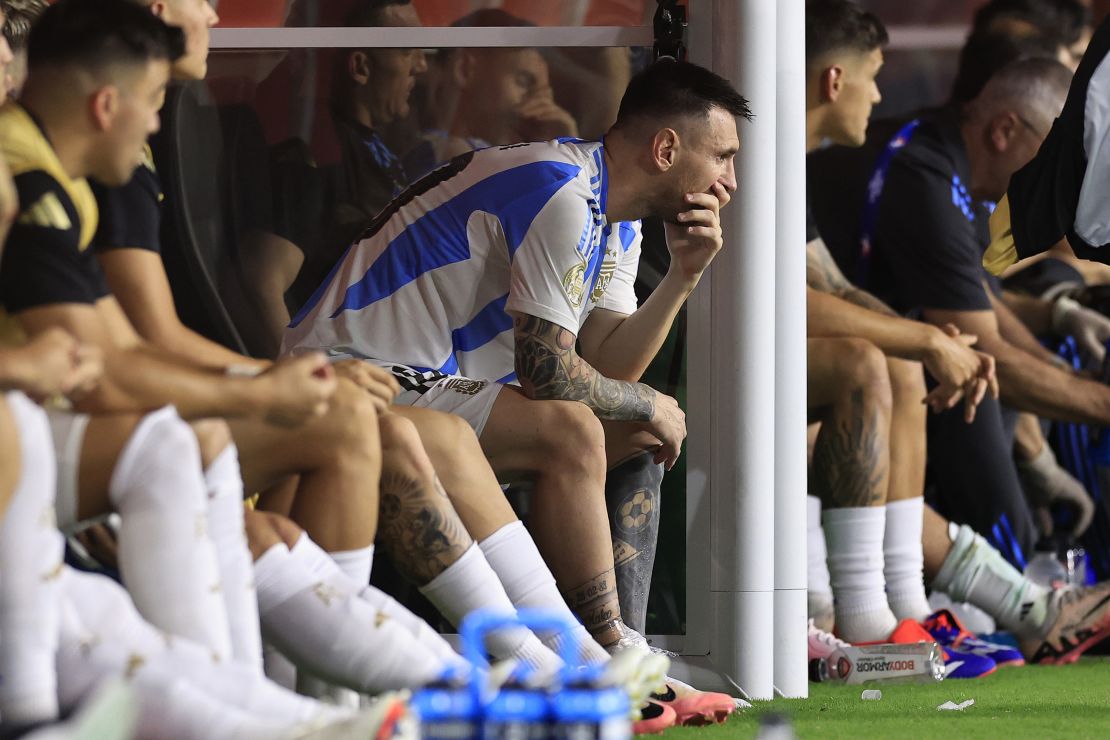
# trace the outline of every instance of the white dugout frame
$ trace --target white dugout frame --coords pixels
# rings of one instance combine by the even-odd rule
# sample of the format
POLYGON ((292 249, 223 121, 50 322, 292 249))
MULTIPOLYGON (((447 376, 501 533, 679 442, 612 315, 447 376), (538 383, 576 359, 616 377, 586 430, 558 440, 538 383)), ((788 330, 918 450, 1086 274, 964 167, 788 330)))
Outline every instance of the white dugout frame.
MULTIPOLYGON (((680 654, 671 672, 704 688, 737 689, 754 699, 806 696, 805 472, 804 113, 804 0, 689 0, 689 58, 729 78, 751 100, 756 120, 740 126, 742 149, 735 162, 740 188, 731 207, 722 212, 727 244, 688 304, 688 422, 686 500, 686 635, 650 635, 653 644, 680 654)), ((225 28, 212 30, 213 51, 283 50, 296 48, 589 47, 651 47, 654 41, 651 27, 560 27, 460 28, 225 28)), ((966 30, 961 27, 892 27, 891 49, 958 49, 966 30)))

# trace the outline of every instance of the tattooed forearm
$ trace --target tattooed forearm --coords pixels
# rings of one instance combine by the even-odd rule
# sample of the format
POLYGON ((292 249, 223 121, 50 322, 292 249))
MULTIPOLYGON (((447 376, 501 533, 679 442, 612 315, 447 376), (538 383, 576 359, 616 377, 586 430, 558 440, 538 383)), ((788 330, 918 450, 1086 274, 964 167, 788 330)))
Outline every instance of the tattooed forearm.
POLYGON ((573 333, 551 322, 531 316, 518 316, 514 322, 516 347, 515 368, 518 379, 526 393, 532 398, 579 401, 590 407, 598 418, 616 421, 649 421, 653 418, 656 392, 642 383, 620 381, 606 378, 578 355, 575 348, 575 337, 573 333))
POLYGON ((851 394, 842 416, 835 411, 824 420, 814 448, 812 468, 813 479, 812 486, 826 508, 849 508, 879 505, 885 501, 888 478, 889 460, 879 428, 881 421, 877 410, 866 408, 862 390, 856 389, 851 394))
POLYGON ((897 314, 878 298, 852 284, 842 273, 822 240, 818 239, 807 244, 807 284, 815 290, 835 295, 859 306, 887 315, 896 316, 897 314))
POLYGON ((817 239, 807 244, 807 282, 810 287, 818 291, 839 295, 853 287, 836 264, 827 247, 822 240, 817 239))
POLYGON ((563 594, 569 606, 590 633, 602 645, 611 644, 621 637, 615 623, 621 616, 614 569, 609 569, 586 582, 568 590, 563 594))
POLYGON ((383 470, 380 485, 380 522, 378 539, 387 555, 402 575, 420 585, 425 585, 458 559, 473 542, 437 479, 431 489, 415 478, 398 471, 383 470))

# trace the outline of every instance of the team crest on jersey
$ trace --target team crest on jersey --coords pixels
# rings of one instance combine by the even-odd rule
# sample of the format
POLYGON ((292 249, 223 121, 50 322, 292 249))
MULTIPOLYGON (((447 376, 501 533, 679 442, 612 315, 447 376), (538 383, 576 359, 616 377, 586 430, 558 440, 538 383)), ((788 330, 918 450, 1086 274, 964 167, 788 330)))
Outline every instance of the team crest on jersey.
POLYGON ((444 389, 453 390, 458 393, 472 396, 476 395, 488 385, 488 381, 475 380, 464 378, 453 378, 444 384, 444 389))
POLYGON ((563 279, 563 284, 564 290, 573 307, 578 308, 581 306, 585 296, 586 289, 584 284, 586 267, 586 263, 578 263, 569 269, 563 279))
POLYGON ((600 269, 598 278, 590 297, 594 303, 598 302, 604 294, 608 287, 615 273, 617 265, 615 251, 611 250, 606 253, 606 258, 603 262, 600 269))

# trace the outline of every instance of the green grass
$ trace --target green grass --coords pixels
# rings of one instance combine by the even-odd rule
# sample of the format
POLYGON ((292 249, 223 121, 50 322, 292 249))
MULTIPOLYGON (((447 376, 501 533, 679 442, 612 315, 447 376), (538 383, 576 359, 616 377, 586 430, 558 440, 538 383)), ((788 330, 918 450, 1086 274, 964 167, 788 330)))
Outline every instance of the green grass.
POLYGON ((974 680, 952 680, 933 685, 849 686, 810 684, 810 699, 758 702, 751 710, 735 715, 723 725, 703 728, 677 728, 664 733, 666 740, 712 740, 754 737, 759 730, 759 716, 774 712, 789 717, 798 738, 872 740, 899 738, 959 740, 966 738, 1087 738, 1110 739, 1110 657, 1091 657, 1067 667, 1035 666, 999 669, 994 675, 974 680), (962 711, 939 712, 935 707, 949 700, 958 703, 973 698, 976 704, 962 711), (863 688, 881 688, 882 700, 865 702, 859 698, 863 688))

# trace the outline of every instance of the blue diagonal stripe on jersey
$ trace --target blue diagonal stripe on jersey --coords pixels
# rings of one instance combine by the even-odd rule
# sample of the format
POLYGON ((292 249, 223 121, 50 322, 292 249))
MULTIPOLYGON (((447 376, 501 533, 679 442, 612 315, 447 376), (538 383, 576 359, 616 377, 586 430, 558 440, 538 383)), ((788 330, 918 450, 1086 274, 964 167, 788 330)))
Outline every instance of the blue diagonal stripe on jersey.
POLYGON ((632 222, 620 222, 619 227, 619 237, 624 252, 628 251, 635 239, 636 235, 636 230, 632 222))
POLYGON ((511 383, 517 380, 517 376, 515 371, 504 376, 496 381, 499 384, 503 385, 511 383))
POLYGON ((556 193, 580 172, 580 166, 554 161, 542 161, 527 164, 497 173, 473 185, 453 198, 423 215, 392 240, 359 281, 348 287, 342 302, 331 315, 332 320, 346 310, 360 310, 390 295, 427 272, 468 259, 471 255, 466 236, 467 221, 476 210, 490 213, 500 220, 511 257, 523 240, 536 216, 556 193))
POLYGON ((456 329, 452 332, 452 344, 455 352, 470 352, 486 344, 498 335, 512 327, 512 319, 504 310, 509 295, 505 294, 486 305, 463 327, 456 329))

